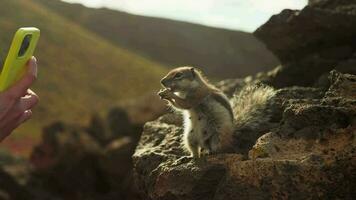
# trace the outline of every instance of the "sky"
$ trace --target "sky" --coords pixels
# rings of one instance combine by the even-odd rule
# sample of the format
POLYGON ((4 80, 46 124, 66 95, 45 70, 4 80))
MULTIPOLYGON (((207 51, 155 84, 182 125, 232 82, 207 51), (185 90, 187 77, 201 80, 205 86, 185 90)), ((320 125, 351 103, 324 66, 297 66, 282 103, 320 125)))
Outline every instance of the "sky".
POLYGON ((301 9, 307 4, 307 0, 62 0, 64 1, 74 3, 80 3, 90 7, 104 7, 141 15, 160 17, 196 23, 217 27, 252 32, 270 18, 274 14, 278 13, 285 8, 294 9, 301 9))

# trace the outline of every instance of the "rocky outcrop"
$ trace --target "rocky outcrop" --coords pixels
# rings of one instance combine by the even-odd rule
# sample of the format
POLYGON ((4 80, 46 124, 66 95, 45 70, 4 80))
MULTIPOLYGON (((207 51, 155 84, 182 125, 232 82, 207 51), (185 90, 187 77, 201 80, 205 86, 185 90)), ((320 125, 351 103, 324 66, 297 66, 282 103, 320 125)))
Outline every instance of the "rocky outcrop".
POLYGON ((189 157, 182 143, 182 121, 178 113, 167 114, 154 121, 146 123, 141 139, 133 157, 135 182, 144 199, 178 200, 201 199, 207 200, 262 199, 356 199, 356 78, 355 74, 356 66, 356 44, 354 40, 356 29, 356 1, 343 1, 320 0, 310 1, 308 6, 301 11, 285 10, 274 16, 264 25, 255 32, 256 36, 263 40, 266 44, 281 60, 282 64, 272 71, 243 79, 232 79, 223 81, 217 84, 230 98, 235 91, 239 90, 246 84, 261 81, 277 88, 276 94, 269 106, 273 118, 261 127, 246 131, 236 137, 238 149, 235 153, 211 155, 195 160, 189 157))
POLYGON ((0 168, 0 199, 3 200, 27 200, 34 199, 34 198, 30 192, 26 188, 19 184, 15 178, 11 176, 11 174, 7 172, 2 168, 0 168))
POLYGON ((356 76, 335 72, 330 73, 331 85, 327 92, 312 88, 301 88, 295 87, 278 90, 274 105, 276 113, 274 121, 280 121, 277 126, 258 139, 250 150, 248 156, 241 154, 223 154, 210 156, 197 160, 190 159, 181 142, 182 134, 182 126, 180 116, 173 114, 169 114, 145 125, 143 135, 134 155, 135 176, 137 185, 148 199, 259 199, 282 198, 296 199, 315 198, 321 199, 330 198, 350 199, 356 195, 356 155, 356 76))
POLYGON ((132 185, 132 162, 131 157, 134 152, 140 133, 137 129, 136 125, 130 123, 126 114, 122 109, 114 108, 108 114, 108 120, 102 120, 99 115, 94 115, 88 127, 80 127, 60 122, 54 123, 43 129, 42 142, 34 148, 30 160, 33 168, 26 183, 26 188, 36 197, 30 199, 43 199, 43 195, 64 199, 137 199, 137 195, 132 185), (112 124, 113 120, 120 120, 126 124, 121 124, 122 130, 112 124))
MULTIPOLYGON (((120 107, 116 107, 109 111, 106 118, 102 118, 100 114, 94 114, 90 122, 87 126, 82 126, 57 121, 43 128, 41 142, 34 147, 29 160, 18 160, 10 155, 0 152, 0 160, 1 164, 0 175, 0 199, 49 199, 128 199, 133 200, 138 199, 137 193, 132 183, 132 156, 142 131, 142 124, 136 124, 144 118, 136 118, 134 123, 130 118, 129 113, 120 107)), ((146 109, 143 114, 145 118, 151 116, 146 113, 151 111, 146 109)), ((151 115, 158 115, 152 112, 151 115)), ((152 106, 149 103, 147 107, 152 106)))
POLYGON ((154 93, 135 100, 124 102, 124 106, 110 109, 105 117, 99 114, 93 114, 89 123, 85 125, 57 121, 43 128, 41 141, 34 147, 29 160, 17 158, 6 152, 0 151, 0 199, 22 200, 31 199, 57 199, 106 199, 128 199, 133 200, 138 199, 137 192, 132 183, 132 156, 141 134, 144 122, 158 117, 166 108, 164 103, 154 93))
POLYGON ((280 14, 272 16, 269 21, 256 30, 254 35, 263 41, 267 46, 280 60, 282 64, 278 71, 274 74, 270 81, 271 84, 277 87, 283 87, 295 85, 306 86, 312 86, 321 75, 326 74, 333 69, 346 73, 356 73, 355 62, 356 45, 355 41, 356 29, 356 1, 352 0, 339 0, 335 1, 329 0, 320 0, 318 1, 310 1, 309 5, 300 11, 298 10, 284 10, 280 14))

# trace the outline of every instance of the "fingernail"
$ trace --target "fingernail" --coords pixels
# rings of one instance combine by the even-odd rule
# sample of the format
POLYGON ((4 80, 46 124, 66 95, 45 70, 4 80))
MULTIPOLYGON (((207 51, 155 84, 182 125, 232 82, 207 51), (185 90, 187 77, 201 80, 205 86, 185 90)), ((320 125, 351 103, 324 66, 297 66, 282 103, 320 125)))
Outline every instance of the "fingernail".
POLYGON ((26 110, 25 113, 25 115, 29 116, 32 115, 32 110, 26 110))
POLYGON ((31 72, 33 76, 37 77, 37 59, 33 56, 31 60, 30 66, 31 68, 31 72))
POLYGON ((22 124, 23 123, 31 118, 32 114, 32 111, 30 110, 26 110, 24 113, 22 120, 22 124))

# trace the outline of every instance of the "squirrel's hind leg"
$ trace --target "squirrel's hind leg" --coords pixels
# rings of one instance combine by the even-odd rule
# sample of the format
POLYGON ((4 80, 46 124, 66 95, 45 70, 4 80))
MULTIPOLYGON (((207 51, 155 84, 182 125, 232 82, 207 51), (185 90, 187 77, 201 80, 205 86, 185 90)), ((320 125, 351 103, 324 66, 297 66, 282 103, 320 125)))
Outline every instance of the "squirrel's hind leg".
POLYGON ((219 152, 219 150, 220 144, 218 135, 213 135, 209 138, 208 143, 209 141, 208 145, 210 153, 210 154, 214 154, 219 152))
POLYGON ((188 149, 190 150, 191 156, 191 157, 196 158, 200 158, 200 154, 201 156, 200 151, 201 150, 200 147, 197 145, 189 145, 188 149))
POLYGON ((195 158, 200 158, 200 151, 201 149, 199 145, 198 146, 198 142, 194 141, 194 139, 188 135, 189 136, 185 138, 185 144, 187 148, 191 154, 192 157, 195 158))
POLYGON ((212 155, 218 152, 219 146, 219 141, 218 137, 217 137, 213 135, 209 136, 211 137, 205 139, 204 142, 203 148, 202 150, 202 154, 205 155, 212 155))

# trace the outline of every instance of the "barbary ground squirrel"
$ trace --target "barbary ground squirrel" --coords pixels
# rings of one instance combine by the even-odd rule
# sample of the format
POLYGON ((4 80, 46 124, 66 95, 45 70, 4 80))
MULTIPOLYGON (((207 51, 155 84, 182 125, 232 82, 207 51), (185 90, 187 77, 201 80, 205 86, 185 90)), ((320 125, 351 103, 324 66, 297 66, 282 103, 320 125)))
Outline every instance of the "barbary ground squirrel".
MULTIPOLYGON (((258 120, 255 116, 259 114, 259 109, 265 105, 267 100, 274 95, 274 90, 266 86, 261 87, 253 86, 242 89, 240 93, 234 96, 231 103, 225 94, 207 81, 200 71, 193 67, 180 67, 170 71, 161 81, 164 88, 158 94, 162 99, 166 100, 177 110, 182 111, 184 119, 184 141, 185 145, 190 152, 192 157, 199 158, 202 153, 207 154, 229 152, 233 149, 233 140, 234 132, 238 126, 251 126, 258 125, 258 120)), ((261 119, 261 116, 256 117, 261 119)))

